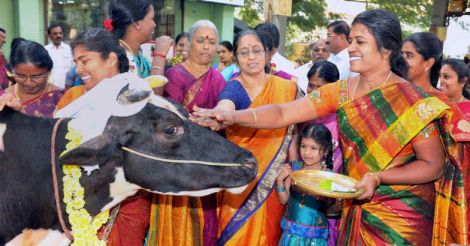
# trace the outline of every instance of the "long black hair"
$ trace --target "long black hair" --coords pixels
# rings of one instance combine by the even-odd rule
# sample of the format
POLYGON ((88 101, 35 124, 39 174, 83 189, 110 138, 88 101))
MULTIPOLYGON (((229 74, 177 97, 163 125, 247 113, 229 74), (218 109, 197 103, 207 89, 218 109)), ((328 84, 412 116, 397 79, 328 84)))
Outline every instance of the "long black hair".
POLYGON ((463 62, 463 60, 452 58, 451 58, 444 60, 441 65, 448 65, 457 73, 458 77, 458 83, 462 85, 463 82, 464 86, 462 90, 462 93, 465 98, 470 99, 469 83, 470 81, 470 70, 467 65, 463 62))
POLYGON ((437 83, 439 79, 439 74, 442 64, 442 56, 443 48, 442 43, 437 37, 437 36, 432 33, 426 32, 419 32, 411 35, 402 42, 404 43, 408 41, 412 43, 415 47, 416 51, 426 60, 434 58, 435 62, 431 68, 430 75, 431 83, 433 87, 437 87, 437 83))
POLYGON ((401 54, 402 32, 399 19, 396 15, 388 11, 380 9, 376 9, 372 10, 368 10, 361 13, 354 18, 352 25, 357 24, 362 24, 366 26, 375 39, 379 50, 383 48, 391 51, 390 62, 391 70, 393 72, 401 77, 406 78, 407 76, 408 64, 402 56, 401 54))
POLYGON ((146 16, 150 9, 151 5, 151 0, 112 0, 109 4, 109 15, 112 20, 113 29, 112 33, 119 39, 123 38, 126 32, 128 26, 136 22, 142 20, 146 16))
POLYGON ((299 136, 298 145, 299 147, 303 138, 310 138, 320 145, 325 155, 325 159, 324 160, 327 168, 332 170, 333 166, 333 144, 332 137, 331 133, 327 127, 322 124, 310 123, 303 128, 300 132, 299 136))
POLYGON ((76 38, 72 41, 71 45, 72 49, 76 48, 78 46, 83 46, 87 50, 96 52, 100 54, 103 59, 107 59, 112 51, 117 55, 119 64, 119 72, 122 73, 129 71, 129 61, 126 54, 125 50, 119 45, 119 41, 112 34, 108 32, 103 29, 97 28, 90 28, 79 33, 76 38))
POLYGON ((22 39, 24 40, 17 41, 11 50, 10 59, 11 64, 12 68, 20 64, 28 64, 26 63, 32 64, 36 67, 46 69, 47 71, 51 71, 53 67, 53 62, 49 54, 42 44, 32 41, 22 39))

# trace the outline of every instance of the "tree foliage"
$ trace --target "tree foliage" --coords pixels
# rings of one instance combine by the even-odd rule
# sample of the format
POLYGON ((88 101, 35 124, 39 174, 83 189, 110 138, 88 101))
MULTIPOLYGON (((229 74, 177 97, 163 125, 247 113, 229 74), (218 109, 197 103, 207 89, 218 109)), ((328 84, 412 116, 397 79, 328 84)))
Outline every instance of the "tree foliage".
POLYGON ((433 0, 396 0, 392 1, 388 0, 368 0, 367 9, 374 9, 379 8, 388 10, 396 14, 399 18, 401 22, 412 26, 416 26, 424 30, 430 27, 431 21, 432 10, 433 4, 433 0))

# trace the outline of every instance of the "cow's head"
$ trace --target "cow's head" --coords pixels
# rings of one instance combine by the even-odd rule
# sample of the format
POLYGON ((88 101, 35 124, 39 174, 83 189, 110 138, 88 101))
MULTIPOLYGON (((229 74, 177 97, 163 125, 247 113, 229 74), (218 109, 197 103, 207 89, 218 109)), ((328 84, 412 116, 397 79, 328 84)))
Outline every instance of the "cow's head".
MULTIPOLYGON (((241 192, 245 186, 257 176, 257 166, 255 158, 250 152, 235 145, 217 134, 199 126, 186 119, 186 115, 179 106, 173 105, 173 111, 148 103, 136 114, 125 117, 110 117, 103 134, 84 143, 61 157, 61 163, 75 163, 79 165, 107 165, 111 163, 122 170, 126 181, 136 185, 143 189, 156 193, 199 196, 209 194, 223 189, 227 189, 232 192, 241 192)), ((130 95, 130 98, 134 97, 140 100, 140 96, 130 95)))

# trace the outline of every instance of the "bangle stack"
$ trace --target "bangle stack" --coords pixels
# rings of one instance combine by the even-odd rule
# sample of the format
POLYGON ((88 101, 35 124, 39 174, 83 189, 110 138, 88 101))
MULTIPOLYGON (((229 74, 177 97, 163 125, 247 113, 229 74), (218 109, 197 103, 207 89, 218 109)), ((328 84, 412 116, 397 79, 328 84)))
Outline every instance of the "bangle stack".
POLYGON ((285 187, 276 187, 276 191, 282 193, 280 192, 285 192, 286 191, 285 187))
POLYGON ((375 178, 376 182, 376 187, 378 187, 379 186, 381 182, 380 178, 377 173, 374 173, 368 172, 364 175, 367 176, 371 176, 375 178))

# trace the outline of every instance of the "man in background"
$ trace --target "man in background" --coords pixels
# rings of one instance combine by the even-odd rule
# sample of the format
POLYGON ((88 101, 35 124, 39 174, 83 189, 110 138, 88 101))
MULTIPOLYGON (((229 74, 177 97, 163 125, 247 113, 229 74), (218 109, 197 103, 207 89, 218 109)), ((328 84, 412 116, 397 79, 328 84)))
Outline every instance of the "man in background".
POLYGON ((307 88, 309 81, 307 76, 308 72, 312 66, 315 62, 320 61, 326 60, 329 58, 330 54, 327 48, 326 44, 326 40, 322 39, 318 39, 312 43, 311 48, 310 54, 311 56, 311 61, 301 66, 295 70, 295 74, 298 78, 298 79, 297 83, 300 89, 305 93, 307 92, 307 88))
POLYGON ((331 54, 328 60, 336 65, 340 73, 340 79, 343 80, 349 77, 356 75, 357 74, 350 71, 350 65, 349 61, 350 59, 348 51, 349 41, 349 36, 350 28, 348 24, 344 21, 334 21, 327 26, 327 39, 326 41, 328 49, 331 54))
POLYGON ((72 52, 70 46, 63 42, 63 34, 62 27, 58 24, 51 24, 47 30, 48 36, 52 43, 47 44, 45 47, 51 57, 53 62, 53 66, 51 74, 52 79, 52 83, 61 88, 65 88, 65 84, 66 74, 74 65, 72 52))

